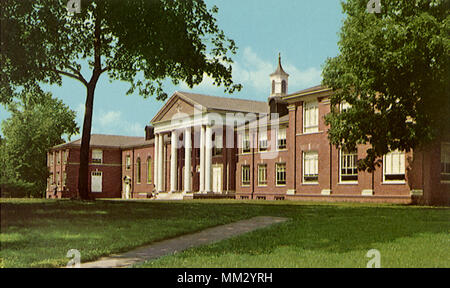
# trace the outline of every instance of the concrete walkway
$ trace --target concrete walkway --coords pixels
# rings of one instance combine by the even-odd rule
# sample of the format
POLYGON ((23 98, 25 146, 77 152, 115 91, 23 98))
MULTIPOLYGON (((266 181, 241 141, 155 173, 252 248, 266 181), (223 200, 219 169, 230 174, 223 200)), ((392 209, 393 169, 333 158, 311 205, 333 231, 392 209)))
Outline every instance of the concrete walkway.
POLYGON ((81 268, 113 268, 126 267, 185 250, 190 248, 213 243, 262 228, 289 220, 286 218, 263 216, 253 218, 232 223, 211 228, 195 233, 186 235, 171 239, 165 240, 143 247, 136 249, 120 255, 112 255, 108 257, 102 258, 96 261, 85 263, 80 265, 81 268))

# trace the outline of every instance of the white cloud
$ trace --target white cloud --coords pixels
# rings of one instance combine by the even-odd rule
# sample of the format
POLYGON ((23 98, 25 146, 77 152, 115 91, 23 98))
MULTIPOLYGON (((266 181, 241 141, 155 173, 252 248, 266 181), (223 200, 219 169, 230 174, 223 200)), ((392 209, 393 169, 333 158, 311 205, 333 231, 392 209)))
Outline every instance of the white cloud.
MULTIPOLYGON (((111 110, 107 111, 100 109, 98 112, 94 110, 91 133, 94 134, 100 133, 101 134, 122 135, 129 136, 144 136, 144 126, 142 123, 129 121, 131 120, 123 116, 123 114, 121 111, 111 110)), ((83 126, 85 108, 84 104, 80 103, 75 109, 77 115, 76 120, 80 128, 80 134, 83 126)), ((80 135, 75 135, 76 137, 80 135)))
POLYGON ((99 124, 104 127, 121 124, 120 123, 122 114, 120 111, 111 111, 103 112, 105 111, 100 111, 100 115, 98 118, 99 124))
MULTIPOLYGON (((269 75, 275 71, 276 67, 276 60, 265 60, 255 53, 251 47, 246 47, 243 51, 242 61, 235 62, 233 66, 233 78, 235 82, 243 84, 245 86, 249 86, 262 93, 269 93, 270 87, 269 75)), ((315 67, 311 67, 305 70, 301 70, 289 62, 283 61, 282 65, 285 71, 290 74, 289 81, 289 91, 294 92, 301 89, 320 84, 321 80, 321 70, 315 67)))

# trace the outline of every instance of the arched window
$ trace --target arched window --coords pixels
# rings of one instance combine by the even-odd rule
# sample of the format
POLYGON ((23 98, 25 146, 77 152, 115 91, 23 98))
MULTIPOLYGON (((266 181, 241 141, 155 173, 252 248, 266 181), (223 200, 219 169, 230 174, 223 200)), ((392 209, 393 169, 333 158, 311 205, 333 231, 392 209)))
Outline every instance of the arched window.
POLYGON ((140 182, 141 184, 141 162, 140 158, 137 158, 136 165, 136 177, 138 185, 140 182))
POLYGON ((152 183, 152 158, 149 156, 147 159, 147 183, 150 184, 152 183))
POLYGON ((282 88, 281 86, 282 90, 281 88, 283 94, 284 94, 288 93, 285 91, 287 91, 287 87, 286 82, 284 79, 282 82, 282 88))
POLYGON ((275 82, 273 79, 272 84, 272 94, 275 94, 275 82))

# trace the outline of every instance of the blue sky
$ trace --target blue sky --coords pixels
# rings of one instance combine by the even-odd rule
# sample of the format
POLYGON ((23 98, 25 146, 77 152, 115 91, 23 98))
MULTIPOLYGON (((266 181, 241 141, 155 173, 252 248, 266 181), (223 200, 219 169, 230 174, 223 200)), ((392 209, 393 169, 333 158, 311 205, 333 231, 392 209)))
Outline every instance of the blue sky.
MULTIPOLYGON (((319 84, 321 80, 321 69, 327 57, 335 57, 338 53, 338 35, 343 19, 339 0, 321 0, 317 1, 303 0, 205 0, 208 6, 216 5, 219 9, 217 17, 219 26, 223 29, 228 37, 234 40, 239 48, 238 53, 234 55, 233 76, 234 81, 243 85, 242 91, 229 95, 224 94, 223 87, 215 87, 209 79, 205 79, 202 84, 191 89, 182 84, 175 86, 169 81, 165 84, 165 92, 170 96, 176 91, 185 91, 227 97, 232 97, 266 101, 270 91, 269 74, 275 70, 279 52, 282 56, 283 67, 289 75, 289 93, 319 84)), ((117 81, 110 82, 105 73, 100 79, 95 93, 92 133, 138 136, 144 136, 144 128, 164 104, 153 97, 145 99, 136 94, 127 96, 128 83, 117 81)), ((65 102, 69 107, 77 112, 77 121, 81 129, 84 115, 84 105, 86 93, 84 86, 75 80, 63 77, 63 86, 47 86, 46 89, 65 102)), ((9 116, 2 106, 0 112, 0 121, 9 116)))

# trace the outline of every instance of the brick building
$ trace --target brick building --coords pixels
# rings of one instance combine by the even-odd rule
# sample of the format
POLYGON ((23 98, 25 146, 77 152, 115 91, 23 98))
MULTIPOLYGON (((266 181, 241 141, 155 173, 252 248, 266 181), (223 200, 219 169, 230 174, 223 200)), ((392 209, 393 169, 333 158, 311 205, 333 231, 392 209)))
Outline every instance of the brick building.
MULTIPOLYGON (((92 195, 96 198, 121 198, 122 168, 122 152, 121 147, 128 145, 139 144, 146 140, 141 137, 132 137, 91 134, 89 162, 89 189, 92 195)), ((53 147, 48 153, 48 164, 50 175, 47 182, 47 198, 71 198, 77 195, 81 140, 77 140, 53 147)))
MULTIPOLYGON (((145 198, 174 199, 220 197, 243 199, 345 201, 403 203, 450 204, 450 136, 443 137, 425 150, 407 152, 393 151, 383 157, 382 166, 371 173, 356 170, 356 160, 365 157, 366 146, 359 146, 356 151, 341 151, 329 144, 324 116, 331 111, 329 98, 333 90, 319 86, 288 94, 288 74, 283 70, 280 58, 277 69, 270 77, 272 88, 267 102, 255 101, 180 92, 175 92, 153 119, 147 128, 145 138, 99 135, 92 135, 91 145, 90 182, 91 193, 96 197, 128 198, 145 198)), ((49 153, 49 167, 51 174, 47 196, 52 197, 57 186, 57 197, 71 197, 76 192, 80 140, 54 147, 49 153)))

